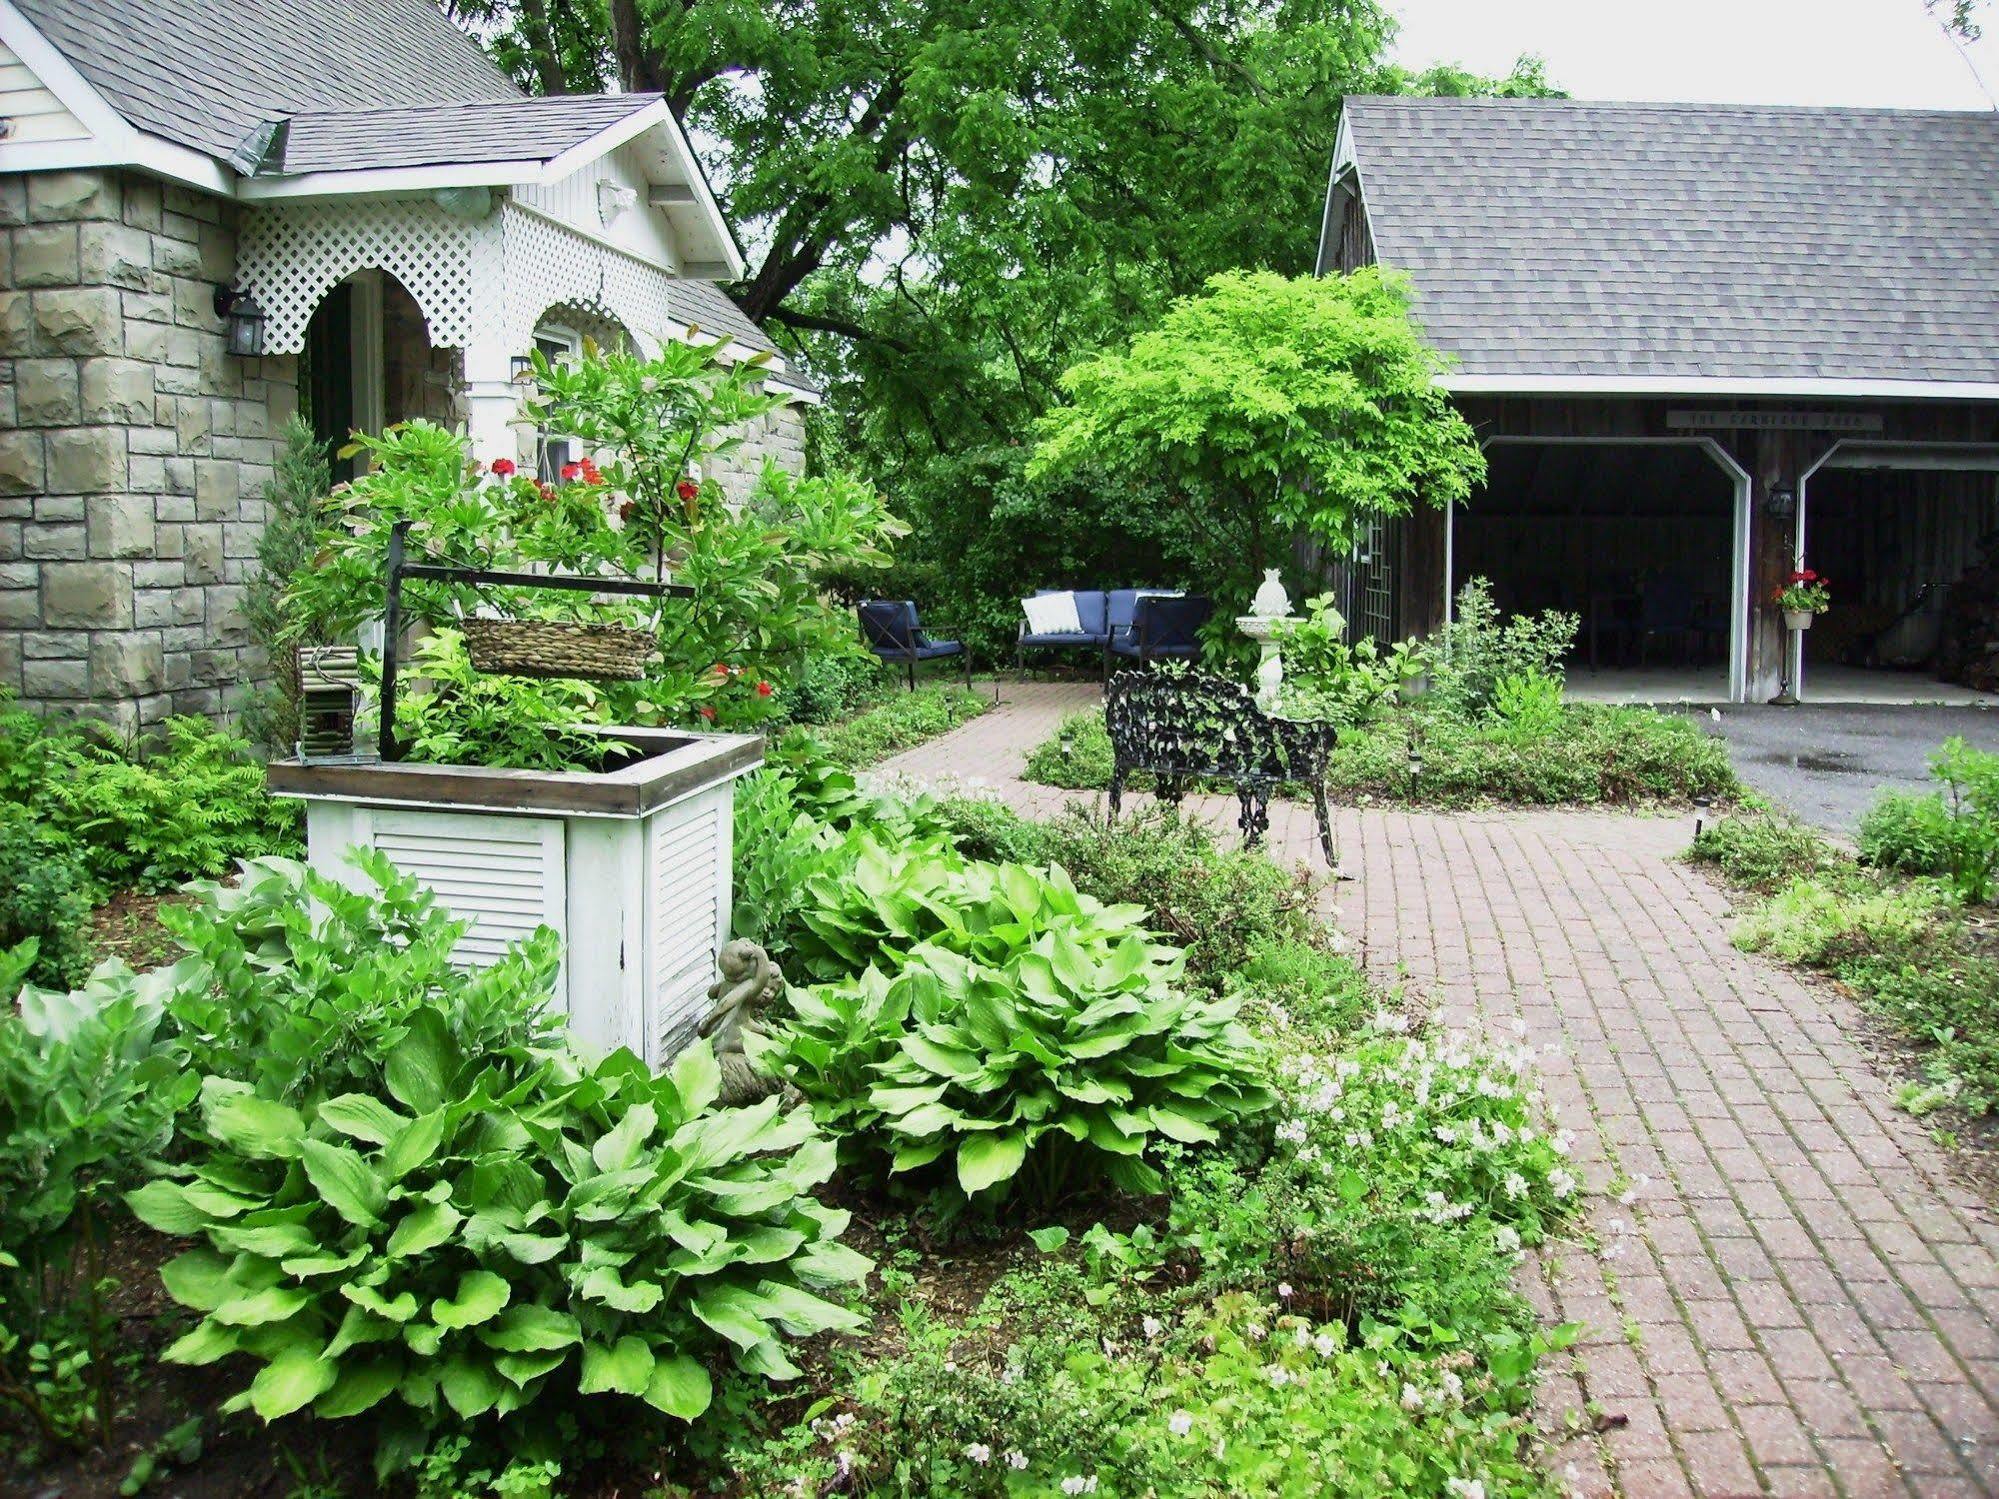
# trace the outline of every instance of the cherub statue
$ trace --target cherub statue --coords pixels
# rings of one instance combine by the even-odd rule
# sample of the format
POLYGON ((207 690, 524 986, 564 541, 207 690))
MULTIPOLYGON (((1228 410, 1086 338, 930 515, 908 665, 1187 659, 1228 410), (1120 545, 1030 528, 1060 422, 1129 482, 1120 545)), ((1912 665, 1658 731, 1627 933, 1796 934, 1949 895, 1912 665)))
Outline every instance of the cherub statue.
POLYGON ((724 945, 716 958, 721 977, 707 992, 715 1006, 697 1027, 697 1035, 709 1039, 723 1077, 719 1101, 726 1106, 745 1106, 774 1094, 799 1097, 788 1084, 757 1069, 745 1053, 743 1038, 746 1031, 757 1031, 753 1024, 758 1012, 781 994, 785 982, 777 965, 760 945, 740 938, 724 945))

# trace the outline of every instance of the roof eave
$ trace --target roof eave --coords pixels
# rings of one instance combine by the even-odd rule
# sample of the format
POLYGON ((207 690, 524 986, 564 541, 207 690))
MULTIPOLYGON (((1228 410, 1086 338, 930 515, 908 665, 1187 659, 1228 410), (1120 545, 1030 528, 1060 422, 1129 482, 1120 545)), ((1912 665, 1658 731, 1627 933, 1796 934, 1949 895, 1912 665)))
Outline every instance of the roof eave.
POLYGON ((1692 377, 1665 375, 1587 375, 1515 373, 1471 373, 1452 371, 1436 376, 1435 385, 1455 395, 1555 395, 1786 398, 1790 397, 1970 401, 1999 401, 1999 382, 1823 377, 1692 377))

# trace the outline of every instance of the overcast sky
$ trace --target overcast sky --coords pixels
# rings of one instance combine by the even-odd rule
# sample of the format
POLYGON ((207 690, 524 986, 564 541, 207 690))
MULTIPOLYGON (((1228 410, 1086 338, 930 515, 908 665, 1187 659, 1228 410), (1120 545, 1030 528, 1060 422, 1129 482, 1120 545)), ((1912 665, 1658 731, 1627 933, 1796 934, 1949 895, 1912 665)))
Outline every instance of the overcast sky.
POLYGON ((1388 8, 1401 19, 1396 59, 1413 67, 1448 61, 1480 73, 1505 74, 1522 51, 1543 56, 1551 83, 1580 98, 1979 109, 1993 107, 1985 89, 1999 95, 1999 5, 1988 9, 1986 37, 1965 49, 1985 86, 1919 0, 1502 0, 1388 0, 1388 8))

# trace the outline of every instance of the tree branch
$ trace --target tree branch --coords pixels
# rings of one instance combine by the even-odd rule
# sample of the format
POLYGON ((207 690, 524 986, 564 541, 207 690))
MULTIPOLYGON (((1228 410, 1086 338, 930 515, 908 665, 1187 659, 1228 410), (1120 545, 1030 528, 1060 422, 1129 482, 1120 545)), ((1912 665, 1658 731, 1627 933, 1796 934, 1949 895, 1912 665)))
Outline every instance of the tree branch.
POLYGON ((906 354, 915 352, 912 346, 892 336, 875 331, 843 318, 803 312, 781 305, 770 308, 765 317, 793 329, 826 333, 856 341, 872 342, 906 354))

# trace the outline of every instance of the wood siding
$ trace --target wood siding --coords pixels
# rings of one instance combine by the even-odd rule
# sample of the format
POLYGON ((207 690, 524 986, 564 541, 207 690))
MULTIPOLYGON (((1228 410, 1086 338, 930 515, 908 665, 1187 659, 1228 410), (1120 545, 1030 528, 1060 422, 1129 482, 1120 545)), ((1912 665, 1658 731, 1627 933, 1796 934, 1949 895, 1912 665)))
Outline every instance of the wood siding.
POLYGON ((88 139, 91 132, 56 97, 12 50, 0 43, 0 115, 11 127, 4 139, 7 145, 88 139))

